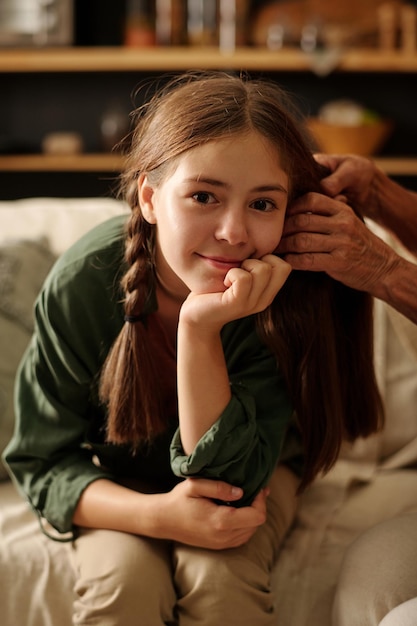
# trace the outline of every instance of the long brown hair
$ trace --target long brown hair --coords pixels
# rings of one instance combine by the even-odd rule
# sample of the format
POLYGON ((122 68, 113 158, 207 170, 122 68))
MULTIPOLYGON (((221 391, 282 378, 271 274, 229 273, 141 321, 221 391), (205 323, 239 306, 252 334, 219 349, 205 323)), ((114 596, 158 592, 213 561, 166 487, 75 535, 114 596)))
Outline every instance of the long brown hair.
MULTIPOLYGON (((370 296, 344 286, 323 273, 293 271, 269 308, 257 316, 259 334, 275 352, 294 406, 305 450, 305 468, 302 486, 308 484, 319 472, 328 470, 336 460, 343 438, 353 439, 373 433, 382 422, 382 410, 373 369, 372 306, 370 296)), ((275 83, 215 72, 211 73, 189 73, 173 79, 137 111, 126 167, 121 177, 121 192, 131 208, 131 215, 127 225, 125 255, 127 270, 122 280, 126 316, 140 315, 154 280, 154 226, 147 223, 142 216, 138 198, 137 176, 145 171, 153 184, 159 185, 181 154, 203 143, 253 130, 267 138, 276 148, 290 181, 290 201, 308 191, 318 191, 323 172, 312 156, 311 144, 302 129, 302 123, 287 94, 275 83)), ((128 443, 135 449, 164 431, 167 426, 159 399, 157 364, 153 362, 143 323, 125 323, 106 360, 101 375, 100 394, 108 409, 107 439, 115 443, 128 443)))

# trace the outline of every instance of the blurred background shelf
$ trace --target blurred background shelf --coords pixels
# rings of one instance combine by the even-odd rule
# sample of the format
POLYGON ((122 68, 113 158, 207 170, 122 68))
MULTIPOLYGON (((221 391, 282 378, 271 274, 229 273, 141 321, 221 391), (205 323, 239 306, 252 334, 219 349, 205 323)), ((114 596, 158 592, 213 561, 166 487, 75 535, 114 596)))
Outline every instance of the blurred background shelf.
MULTIPOLYGON (((117 173, 123 168, 123 156, 114 154, 96 153, 97 154, 52 155, 35 154, 31 155, 0 155, 0 172, 102 172, 117 173)), ((417 176, 417 156, 415 157, 375 157, 374 161, 387 174, 395 176, 417 176)))
POLYGON ((92 153, 90 154, 58 155, 30 154, 24 155, 0 155, 0 171, 5 172, 116 172, 120 171, 123 165, 123 157, 119 155, 102 153, 92 153))
POLYGON ((305 115, 315 115, 324 103, 336 98, 352 98, 394 122, 394 132, 376 161, 387 174, 400 178, 402 183, 417 190, 417 119, 415 114, 417 99, 417 53, 406 53, 400 49, 386 51, 375 48, 352 48, 333 53, 330 63, 321 50, 310 55, 293 45, 274 51, 258 46, 239 47, 233 52, 223 52, 218 47, 178 46, 164 47, 86 46, 0 48, 0 199, 38 195, 88 196, 112 194, 117 176, 123 165, 122 157, 115 153, 104 153, 110 147, 103 144, 101 129, 103 117, 112 112, 123 115, 128 125, 129 115, 149 94, 155 81, 165 80, 173 73, 195 69, 216 69, 228 71, 245 72, 254 77, 264 77, 276 81, 293 96, 296 104, 305 115), (81 154, 56 156, 41 153, 43 140, 48 134, 59 132, 76 133, 81 139, 84 148, 81 154))
POLYGON ((390 176, 417 176, 417 156, 415 157, 375 157, 374 160, 377 165, 390 176))
MULTIPOLYGON (((144 71, 179 71, 193 69, 256 70, 292 72, 309 71, 324 53, 319 52, 309 55, 295 47, 289 47, 274 51, 263 48, 250 47, 238 48, 233 52, 224 52, 214 47, 159 47, 140 48, 118 47, 51 47, 28 49, 0 49, 0 72, 7 73, 60 72, 121 72, 144 71)), ((406 53, 400 50, 388 51, 365 48, 354 49, 337 52, 336 70, 344 72, 417 72, 417 54, 406 53)))

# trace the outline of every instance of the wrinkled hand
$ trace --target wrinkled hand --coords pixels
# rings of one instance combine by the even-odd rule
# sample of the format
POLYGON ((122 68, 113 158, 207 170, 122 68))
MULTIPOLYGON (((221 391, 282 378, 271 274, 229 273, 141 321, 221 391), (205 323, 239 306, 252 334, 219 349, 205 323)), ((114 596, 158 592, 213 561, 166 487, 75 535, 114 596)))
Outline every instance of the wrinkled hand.
POLYGON ((266 521, 266 501, 268 489, 262 490, 255 499, 251 506, 238 508, 225 504, 239 499, 242 494, 241 490, 236 494, 231 486, 224 482, 205 479, 187 479, 180 483, 170 492, 166 494, 157 494, 161 499, 159 527, 160 531, 158 535, 163 538, 198 547, 216 550, 237 547, 246 543, 252 536, 260 525, 266 521), (213 500, 224 501, 225 505, 218 504, 213 500))
POLYGON ((199 294, 191 293, 183 304, 181 311, 181 321, 198 324, 200 328, 205 327, 215 331, 219 330, 228 322, 262 311, 269 306, 291 272, 291 265, 271 253, 259 259, 246 259, 240 267, 229 270, 225 277, 224 284, 226 288, 223 292, 199 294))
POLYGON ((398 262, 398 257, 393 250, 374 234, 369 229, 345 202, 315 193, 309 193, 295 201, 288 209, 283 235, 278 250, 293 269, 300 270, 323 271, 348 286, 376 295, 379 291, 379 286, 384 276, 393 270, 398 262))
POLYGON ((348 204, 354 208, 360 215, 371 218, 375 218, 377 214, 379 202, 376 187, 376 175, 378 170, 373 161, 365 157, 353 155, 338 155, 316 154, 315 159, 321 164, 329 168, 332 173, 321 181, 323 192, 331 197, 335 197, 342 194, 346 197, 348 204))

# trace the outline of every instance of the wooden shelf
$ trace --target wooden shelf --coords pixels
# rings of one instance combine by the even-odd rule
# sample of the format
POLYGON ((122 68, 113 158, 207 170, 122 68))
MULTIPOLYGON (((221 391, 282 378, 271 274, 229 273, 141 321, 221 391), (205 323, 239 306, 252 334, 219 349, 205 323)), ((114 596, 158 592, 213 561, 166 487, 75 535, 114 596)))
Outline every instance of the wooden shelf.
MULTIPOLYGON (((0 155, 0 171, 30 172, 106 172, 117 173, 123 168, 123 159, 121 155, 99 153, 95 154, 53 155, 34 154, 30 155, 0 155)), ((389 175, 410 176, 417 176, 417 156, 415 157, 375 157, 375 163, 385 172, 389 175)))
POLYGON ((374 160, 377 166, 390 176, 417 176, 417 157, 375 157, 374 160))
POLYGON ((0 155, 0 171, 31 172, 119 172, 123 166, 123 157, 119 155, 102 153, 95 154, 54 155, 36 154, 14 155, 0 155))
MULTIPOLYGON (((232 52, 222 52, 218 48, 202 47, 133 48, 121 47, 72 47, 48 48, 0 49, 0 73, 50 72, 77 72, 182 71, 189 69, 210 69, 295 72, 308 71, 326 64, 323 55, 309 56, 297 48, 286 48, 279 51, 272 51, 262 48, 239 48, 232 52)), ((417 72, 417 54, 407 54, 401 51, 386 52, 370 49, 353 49, 342 53, 330 63, 337 71, 352 72, 417 72)))

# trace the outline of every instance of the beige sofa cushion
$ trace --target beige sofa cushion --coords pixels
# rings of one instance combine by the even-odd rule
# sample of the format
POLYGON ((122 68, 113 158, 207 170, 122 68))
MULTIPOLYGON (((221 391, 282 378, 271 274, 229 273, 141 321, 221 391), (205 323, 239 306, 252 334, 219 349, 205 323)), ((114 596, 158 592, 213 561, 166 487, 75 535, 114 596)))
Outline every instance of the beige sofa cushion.
MULTIPOLYGON (((33 330, 33 304, 44 280, 55 259, 45 240, 34 241, 24 240, 16 241, 10 240, 0 245, 0 406, 0 455, 12 436, 14 424, 13 394, 15 374, 18 366, 33 330)), ((9 478, 4 465, 0 462, 0 481, 9 478)))
MULTIPOLYGON (((122 212, 127 212, 126 205, 116 200, 107 198, 68 199, 50 198, 35 198, 0 202, 0 402, 0 455, 12 436, 14 424, 13 393, 15 373, 33 330, 33 304, 45 278, 56 257, 86 232, 102 221, 122 212)), ((0 481, 8 478, 5 466, 0 462, 0 481)))

